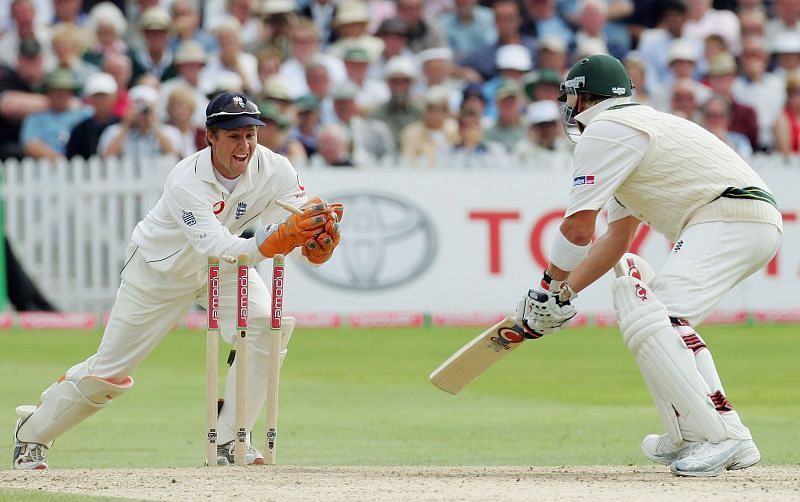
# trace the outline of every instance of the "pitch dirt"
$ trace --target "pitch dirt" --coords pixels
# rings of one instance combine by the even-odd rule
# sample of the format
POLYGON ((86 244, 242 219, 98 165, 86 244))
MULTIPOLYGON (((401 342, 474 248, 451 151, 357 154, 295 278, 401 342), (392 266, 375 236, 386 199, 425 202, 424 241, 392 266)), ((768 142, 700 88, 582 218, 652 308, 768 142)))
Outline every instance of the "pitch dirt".
POLYGON ((735 500, 762 501, 800 500, 800 466, 759 466, 742 471, 732 471, 713 479, 677 478, 660 466, 468 467, 312 467, 278 466, 274 467, 221 468, 52 470, 42 472, 0 471, 0 487, 7 488, 149 500, 215 500, 336 501, 379 500, 384 501, 440 501, 607 500, 612 501, 657 500, 735 500))

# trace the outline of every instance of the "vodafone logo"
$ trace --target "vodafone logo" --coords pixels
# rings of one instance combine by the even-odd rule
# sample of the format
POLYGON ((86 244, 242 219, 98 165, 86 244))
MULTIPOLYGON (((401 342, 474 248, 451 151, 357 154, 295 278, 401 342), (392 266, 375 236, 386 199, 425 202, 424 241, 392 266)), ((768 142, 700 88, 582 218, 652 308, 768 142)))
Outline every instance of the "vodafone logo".
POLYGON ((213 213, 216 215, 220 214, 224 209, 225 205, 224 201, 220 201, 216 203, 215 203, 213 207, 213 213))

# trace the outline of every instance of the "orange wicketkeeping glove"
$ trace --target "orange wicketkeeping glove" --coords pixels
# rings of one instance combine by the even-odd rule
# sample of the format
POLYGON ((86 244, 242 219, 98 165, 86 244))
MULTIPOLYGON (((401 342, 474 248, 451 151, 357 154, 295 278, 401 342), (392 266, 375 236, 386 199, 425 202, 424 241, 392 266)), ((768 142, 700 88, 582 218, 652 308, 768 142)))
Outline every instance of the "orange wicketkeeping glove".
POLYGON ((287 254, 297 247, 302 246, 308 241, 324 231, 332 210, 328 204, 320 199, 301 207, 302 213, 298 214, 292 213, 287 220, 278 225, 272 225, 256 232, 259 250, 265 257, 270 258, 277 254, 287 254))
POLYGON ((302 253, 311 263, 318 264, 322 264, 330 258, 334 250, 339 244, 341 236, 339 223, 343 215, 343 204, 330 204, 330 211, 328 214, 328 219, 324 227, 324 231, 314 238, 308 239, 302 249, 302 253))

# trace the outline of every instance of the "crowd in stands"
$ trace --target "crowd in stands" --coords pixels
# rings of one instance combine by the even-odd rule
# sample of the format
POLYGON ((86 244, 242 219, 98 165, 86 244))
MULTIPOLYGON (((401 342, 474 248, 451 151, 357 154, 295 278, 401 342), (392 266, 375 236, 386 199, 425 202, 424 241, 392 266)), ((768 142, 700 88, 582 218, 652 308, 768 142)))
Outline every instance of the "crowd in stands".
POLYGON ((623 61, 635 85, 634 100, 697 122, 747 158, 756 152, 800 154, 800 0, 487 0, 124 0, 99 2, 82 0, 0 0, 0 159, 28 157, 55 160, 95 156, 140 159, 157 155, 185 156, 205 147, 204 110, 211 96, 222 91, 243 92, 257 100, 267 127, 259 130, 259 142, 288 157, 298 166, 365 166, 398 163, 417 166, 493 165, 485 160, 504 157, 524 168, 561 162, 571 147, 562 130, 558 98, 559 84, 571 64, 588 54, 608 53, 623 61))

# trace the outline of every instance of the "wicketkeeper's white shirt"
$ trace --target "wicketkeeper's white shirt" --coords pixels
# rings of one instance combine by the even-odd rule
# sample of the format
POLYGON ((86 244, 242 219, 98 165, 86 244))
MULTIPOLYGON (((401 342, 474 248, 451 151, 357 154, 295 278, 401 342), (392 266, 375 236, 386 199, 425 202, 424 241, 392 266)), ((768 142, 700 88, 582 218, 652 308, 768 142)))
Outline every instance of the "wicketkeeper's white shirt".
POLYGON ((252 263, 263 260, 254 238, 244 239, 237 236, 255 223, 264 224, 281 222, 288 217, 287 211, 273 203, 276 198, 298 207, 306 202, 306 194, 296 171, 287 159, 258 144, 249 164, 231 193, 216 179, 211 160, 211 149, 208 147, 180 161, 171 171, 165 183, 162 197, 155 206, 136 227, 132 236, 132 241, 149 265, 156 270, 177 278, 204 277, 208 256, 250 254, 252 263))

